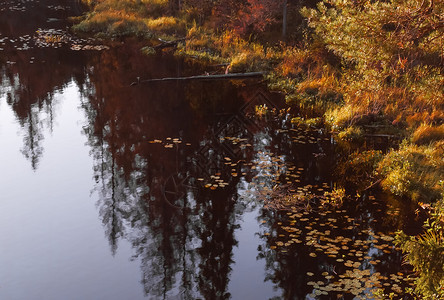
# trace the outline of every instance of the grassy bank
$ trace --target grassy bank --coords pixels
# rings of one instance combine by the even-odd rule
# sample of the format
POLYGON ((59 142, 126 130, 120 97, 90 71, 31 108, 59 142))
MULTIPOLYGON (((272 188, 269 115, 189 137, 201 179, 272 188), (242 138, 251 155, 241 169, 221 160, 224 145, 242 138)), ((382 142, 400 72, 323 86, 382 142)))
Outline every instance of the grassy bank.
POLYGON ((158 36, 167 36, 185 33, 185 23, 181 19, 173 17, 169 12, 168 5, 168 1, 163 0, 139 1, 134 1, 126 0, 122 1, 116 0, 84 0, 83 2, 92 10, 83 18, 78 19, 79 23, 72 28, 77 32, 92 33, 99 37, 110 38, 116 38, 128 36, 136 36, 149 39, 158 36))
MULTIPOLYGON (((324 122, 335 134, 342 158, 337 169, 339 177, 344 177, 359 190, 379 182, 383 189, 422 206, 431 204, 430 221, 442 225, 431 228, 438 251, 444 246, 443 234, 444 214, 440 208, 444 203, 444 25, 444 2, 431 0, 351 1, 329 0, 322 1, 220 0, 216 1, 198 0, 181 1, 155 0, 88 0, 91 10, 74 28, 77 32, 92 33, 102 37, 117 38, 128 36, 144 37, 150 53, 159 42, 159 37, 165 40, 185 39, 176 46, 175 54, 225 64, 223 72, 266 71, 270 88, 281 91, 290 106, 297 106, 300 113, 296 122, 322 116, 324 122), (374 137, 393 137, 390 151, 372 148, 367 141, 374 137), (288 9, 283 10, 285 1, 288 9)), ((442 283, 442 273, 436 281, 424 283, 417 290, 424 295, 432 295, 442 283), (423 289, 427 283, 429 293, 423 289)), ((403 238, 402 244, 408 253, 415 253, 414 240, 403 238)))

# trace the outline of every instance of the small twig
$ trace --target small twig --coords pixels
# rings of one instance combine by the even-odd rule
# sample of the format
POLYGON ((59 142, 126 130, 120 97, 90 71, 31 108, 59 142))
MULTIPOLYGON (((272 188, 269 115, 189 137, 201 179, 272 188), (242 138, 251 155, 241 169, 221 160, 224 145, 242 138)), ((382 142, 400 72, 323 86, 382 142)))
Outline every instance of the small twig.
POLYGON ((373 183, 369 186, 362 191, 364 191, 368 190, 380 183, 382 179, 381 179, 377 180, 377 181, 373 183))

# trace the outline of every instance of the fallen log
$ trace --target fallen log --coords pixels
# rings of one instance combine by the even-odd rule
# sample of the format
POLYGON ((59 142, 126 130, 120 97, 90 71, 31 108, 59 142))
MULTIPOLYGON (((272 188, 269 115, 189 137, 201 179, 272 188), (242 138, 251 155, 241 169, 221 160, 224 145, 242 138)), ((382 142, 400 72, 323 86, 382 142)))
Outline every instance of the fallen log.
POLYGON ((252 78, 263 77, 264 72, 249 72, 247 73, 233 73, 229 74, 211 75, 207 74, 205 75, 201 75, 186 77, 172 77, 153 79, 139 80, 136 82, 134 82, 130 85, 136 85, 140 83, 162 82, 171 81, 180 81, 203 80, 219 80, 230 79, 234 80, 239 79, 239 80, 247 78, 252 78))

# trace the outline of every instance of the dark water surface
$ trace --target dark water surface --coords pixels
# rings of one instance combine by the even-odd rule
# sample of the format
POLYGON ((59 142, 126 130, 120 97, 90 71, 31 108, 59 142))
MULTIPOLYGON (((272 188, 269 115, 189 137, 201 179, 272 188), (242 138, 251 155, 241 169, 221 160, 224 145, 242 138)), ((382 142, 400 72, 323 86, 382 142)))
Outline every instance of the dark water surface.
POLYGON ((401 266, 402 256, 393 245, 393 232, 412 216, 395 202, 382 200, 384 196, 367 194, 357 197, 340 209, 318 209, 316 199, 332 189, 334 182, 331 167, 336 159, 329 135, 320 129, 292 127, 286 114, 269 114, 262 119, 254 114, 257 104, 278 110, 283 107, 281 97, 268 91, 257 81, 235 82, 165 82, 129 86, 138 76, 143 79, 194 75, 213 70, 169 56, 146 57, 139 54, 140 45, 133 43, 108 49, 96 42, 76 38, 67 31, 66 18, 81 13, 76 1, 11 1, 0 2, 0 299, 270 299, 352 299, 356 296, 366 298, 377 286, 401 295, 408 282, 406 266, 401 266), (305 205, 277 211, 269 200, 278 194, 282 197, 300 197, 305 205))

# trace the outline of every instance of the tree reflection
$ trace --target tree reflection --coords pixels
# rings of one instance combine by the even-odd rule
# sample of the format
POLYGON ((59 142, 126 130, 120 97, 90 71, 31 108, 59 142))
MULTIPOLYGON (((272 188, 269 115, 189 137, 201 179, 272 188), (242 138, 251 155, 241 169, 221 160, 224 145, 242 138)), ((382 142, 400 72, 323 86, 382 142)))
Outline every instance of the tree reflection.
POLYGON ((29 107, 28 114, 20 119, 20 124, 25 130, 23 139, 24 143, 23 147, 21 150, 22 154, 31 162, 31 166, 33 170, 37 170, 38 163, 40 158, 43 153, 43 148, 41 145, 43 138, 43 134, 41 133, 42 127, 39 118, 38 111, 34 113, 32 107, 29 107))
MULTIPOLYGON (((247 161, 252 159, 248 149, 242 150, 227 140, 220 142, 223 137, 245 138, 254 126, 239 116, 232 116, 244 109, 243 102, 256 87, 235 86, 229 82, 214 83, 200 82, 185 84, 158 84, 129 87, 136 77, 141 79, 190 75, 180 59, 148 57, 139 55, 140 44, 134 43, 125 47, 99 53, 72 52, 67 49, 34 49, 19 51, 12 43, 5 46, 6 59, 0 58, 1 93, 7 94, 7 102, 14 112, 23 130, 24 140, 22 152, 35 170, 44 152, 43 141, 46 134, 51 133, 57 115, 58 101, 57 93, 73 82, 79 87, 82 95, 81 104, 86 116, 84 131, 93 158, 98 210, 113 255, 117 252, 119 241, 125 239, 133 246, 134 259, 140 261, 142 283, 146 295, 156 299, 177 297, 187 299, 229 299, 228 286, 233 260, 233 247, 237 245, 234 233, 245 206, 239 205, 236 187, 240 179, 230 176, 232 167, 225 165, 224 157, 232 157, 233 161, 247 161), (212 190, 198 184, 197 178, 208 180, 210 175, 219 174, 229 183, 228 187, 212 190), (165 139, 178 138, 183 142, 168 149, 161 145, 148 143, 154 139, 165 139), (167 195, 165 192, 170 182, 176 182, 176 193, 167 195)), ((23 27, 18 26, 25 15, 13 14, 0 18, 0 32, 5 35, 16 36, 33 33, 38 25, 46 25, 45 6, 40 4, 26 14, 35 21, 23 27)), ((192 68, 194 72, 204 73, 196 68, 192 68)))
POLYGON ((15 57, 9 58, 15 60, 15 64, 3 66, 3 70, 0 74, 0 82, 2 82, 2 89, 7 95, 7 102, 11 107, 15 114, 19 123, 23 129, 24 141, 22 152, 26 158, 30 160, 33 169, 35 170, 43 153, 42 143, 44 138, 45 132, 51 133, 59 104, 54 96, 57 92, 67 86, 74 78, 79 84, 85 79, 80 75, 84 73, 79 70, 79 61, 85 59, 81 56, 73 55, 66 56, 52 55, 51 53, 43 54, 43 52, 37 50, 23 53, 15 57), (31 57, 38 55, 46 61, 44 63, 28 64, 31 57), (57 69, 57 73, 52 72, 53 69, 57 69), (73 71, 77 76, 73 78, 73 71))
MULTIPOLYGON (((11 107, 15 114, 19 123, 23 129, 23 147, 20 152, 31 162, 32 169, 36 170, 40 159, 44 151, 42 145, 46 131, 51 134, 58 105, 53 98, 55 94, 73 80, 80 84, 84 82, 84 73, 82 69, 86 58, 81 54, 53 49, 43 49, 31 48, 27 49, 24 45, 32 45, 30 38, 39 27, 47 26, 46 10, 51 3, 16 3, 10 1, 0 5, 0 34, 2 38, 0 66, 0 93, 7 94, 7 102, 11 107), (8 12, 8 8, 15 5, 24 6, 29 9, 18 12, 8 12), (27 22, 23 22, 26 18, 27 22)), ((66 16, 67 12, 61 10, 56 15, 66 16)))
MULTIPOLYGON (((159 62, 134 55, 126 62, 114 58, 124 55, 121 49, 115 49, 101 54, 88 70, 87 79, 82 88, 84 96, 82 103, 87 119, 84 129, 94 162, 94 170, 99 198, 98 207, 112 253, 116 252, 119 239, 128 239, 134 250, 134 258, 141 262, 142 281, 146 295, 158 299, 167 299, 171 297, 217 299, 230 298, 227 291, 231 267, 233 246, 238 245, 233 234, 242 209, 237 203, 236 180, 230 179, 230 187, 214 191, 197 184, 197 178, 208 175, 206 151, 201 149, 203 144, 213 148, 218 138, 214 133, 219 131, 213 127, 223 123, 231 112, 236 112, 243 101, 237 94, 237 88, 223 83, 225 89, 216 89, 205 83, 156 85, 130 87, 131 78, 135 78, 138 72, 144 72, 146 77, 171 76, 184 68, 175 60, 159 62), (164 144, 149 143, 155 139, 166 140, 176 138, 182 142, 165 149, 164 144), (204 92, 192 93, 197 88, 204 92), (216 111, 223 107, 222 115, 216 111)), ((221 152, 213 162, 210 172, 231 172, 222 159, 229 154, 221 152)))
POLYGON ((201 259, 199 266, 200 269, 198 283, 200 291, 204 299, 229 299, 230 295, 227 290, 232 261, 232 248, 238 244, 234 237, 234 231, 237 227, 236 222, 236 217, 235 204, 237 199, 232 197, 237 193, 234 189, 223 190, 226 193, 219 193, 210 198, 209 195, 200 197, 199 213, 202 221, 200 225, 201 229, 198 235, 201 241, 201 247, 197 250, 201 259))

